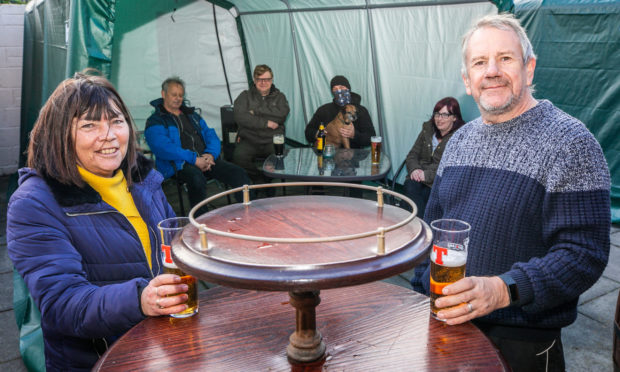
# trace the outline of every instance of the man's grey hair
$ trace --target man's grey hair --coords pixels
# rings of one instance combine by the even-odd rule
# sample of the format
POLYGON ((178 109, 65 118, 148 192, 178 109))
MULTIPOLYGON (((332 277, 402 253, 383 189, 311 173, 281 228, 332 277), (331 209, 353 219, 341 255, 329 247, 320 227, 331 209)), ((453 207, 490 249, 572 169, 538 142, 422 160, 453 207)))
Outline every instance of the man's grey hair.
POLYGON ((462 66, 461 71, 463 75, 467 75, 467 50, 470 39, 474 32, 483 28, 490 27, 506 31, 514 31, 518 37, 521 45, 524 66, 530 59, 537 57, 534 53, 532 45, 525 31, 518 20, 511 13, 501 13, 503 14, 492 15, 488 15, 478 20, 467 33, 463 36, 462 45, 462 66))
POLYGON ((179 77, 177 76, 173 76, 168 78, 162 83, 162 91, 166 92, 167 94, 168 90, 168 87, 172 84, 177 84, 181 86, 182 87, 184 92, 185 92, 185 84, 183 80, 179 77))

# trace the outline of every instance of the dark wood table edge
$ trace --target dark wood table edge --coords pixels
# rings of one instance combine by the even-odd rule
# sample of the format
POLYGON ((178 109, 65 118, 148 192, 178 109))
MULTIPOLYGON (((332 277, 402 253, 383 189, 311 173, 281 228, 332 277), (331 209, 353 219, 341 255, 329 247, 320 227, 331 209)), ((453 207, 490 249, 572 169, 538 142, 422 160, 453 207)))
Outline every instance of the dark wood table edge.
POLYGON ((172 254, 175 261, 182 270, 203 280, 234 288, 270 291, 313 291, 358 285, 388 278, 406 271, 417 265, 427 256, 431 245, 432 233, 428 224, 417 217, 414 221, 420 224, 420 233, 406 245, 384 255, 370 257, 353 261, 348 261, 337 264, 321 265, 313 265, 312 269, 295 269, 300 265, 284 266, 272 266, 250 265, 227 261, 222 261, 205 256, 188 247, 180 236, 175 237, 172 243, 172 254), (380 263, 381 267, 367 270, 368 265, 373 262, 380 263), (406 257, 412 253, 420 246, 424 248, 415 254, 408 258, 406 257), (303 280, 294 281, 295 276, 303 280), (348 271, 347 277, 343 278, 348 271))
MULTIPOLYGON (((487 340, 489 344, 492 348, 498 361, 502 366, 504 371, 510 371, 512 370, 504 357, 499 350, 489 338, 472 322, 465 322, 466 325, 473 327, 474 331, 487 340)), ((124 334, 109 347, 103 355, 99 358, 97 362, 93 367, 91 371, 101 371, 101 370, 109 355, 113 353, 120 343, 126 338, 130 337, 129 334, 130 330, 124 334)), ((199 301, 203 307, 202 303, 208 300, 209 296, 214 290, 218 291, 233 290, 239 290, 239 288, 233 288, 222 286, 220 286, 199 292, 199 301)), ((165 316, 158 317, 147 317, 139 323, 134 326, 135 328, 139 324, 150 319, 159 319, 168 318, 165 316)), ((401 287, 395 284, 380 281, 375 283, 388 286, 401 287)), ((416 292, 415 293, 412 289, 411 291, 420 296, 429 297, 416 292)), ((281 292, 279 291, 269 291, 272 292, 281 292)), ((300 369, 301 372, 304 369, 300 369)))

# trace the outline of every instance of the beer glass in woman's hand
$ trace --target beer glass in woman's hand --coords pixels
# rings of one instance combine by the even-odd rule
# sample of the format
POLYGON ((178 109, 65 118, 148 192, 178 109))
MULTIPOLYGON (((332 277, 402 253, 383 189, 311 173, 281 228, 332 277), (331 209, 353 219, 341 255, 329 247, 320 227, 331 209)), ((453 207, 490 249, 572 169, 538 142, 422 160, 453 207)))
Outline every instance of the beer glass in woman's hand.
MULTIPOLYGON (((172 258, 171 249, 171 242, 176 235, 182 232, 183 228, 189 224, 189 218, 185 217, 176 217, 163 220, 158 225, 161 241, 161 251, 164 273, 177 275, 181 277, 182 282, 188 286, 187 294, 188 296, 187 305, 187 309, 179 313, 169 315, 176 318, 183 318, 191 316, 198 312, 198 302, 197 279, 194 277, 185 273, 177 267, 172 258)), ((170 294, 169 296, 176 296, 180 294, 170 294)))

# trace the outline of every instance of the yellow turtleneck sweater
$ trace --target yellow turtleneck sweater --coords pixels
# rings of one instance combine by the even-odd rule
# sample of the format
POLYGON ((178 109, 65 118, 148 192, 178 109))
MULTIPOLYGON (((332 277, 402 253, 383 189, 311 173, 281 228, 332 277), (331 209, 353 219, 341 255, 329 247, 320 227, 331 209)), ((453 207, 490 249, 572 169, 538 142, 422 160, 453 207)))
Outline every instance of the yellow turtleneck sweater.
POLYGON ((116 209, 127 218, 134 228, 137 233, 143 247, 149 265, 152 269, 151 254, 151 248, 149 232, 146 224, 140 215, 136 207, 132 196, 128 190, 126 180, 122 171, 118 170, 113 177, 108 178, 99 176, 89 172, 78 165, 78 169, 83 179, 95 190, 99 193, 104 201, 116 209))

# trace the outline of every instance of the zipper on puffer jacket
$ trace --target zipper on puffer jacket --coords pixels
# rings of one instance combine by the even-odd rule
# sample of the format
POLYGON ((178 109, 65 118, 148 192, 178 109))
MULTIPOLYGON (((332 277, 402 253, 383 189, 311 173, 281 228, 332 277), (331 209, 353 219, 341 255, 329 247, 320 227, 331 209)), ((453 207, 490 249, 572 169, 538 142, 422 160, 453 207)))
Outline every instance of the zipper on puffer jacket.
POLYGON ((94 351, 96 352, 99 358, 107 351, 109 347, 108 344, 107 340, 104 338, 95 338, 91 339, 94 351))
MULTIPOLYGON (((103 214, 110 213, 116 213, 122 216, 127 222, 131 226, 132 230, 135 234, 135 236, 142 247, 142 243, 137 232, 126 216, 118 211, 114 210, 109 210, 107 211, 88 212, 80 213, 73 213, 65 212, 66 216, 73 217, 91 215, 103 214)), ((152 267, 148 265, 148 257, 146 257, 146 253, 143 246, 142 248, 142 252, 146 261, 147 266, 149 269, 152 278, 154 278, 152 267)), ((150 231, 151 227, 147 225, 150 231)), ((157 253, 155 256, 158 257, 157 253)), ((152 250, 152 244, 151 247, 152 250)), ((150 235, 149 238, 150 240, 150 235)), ((159 266, 159 261, 158 264, 159 266)))
MULTIPOLYGON (((150 232, 152 232, 155 238, 156 243, 154 244, 155 248, 155 259, 158 266, 156 271, 154 271, 160 273, 160 269, 162 265, 161 261, 161 255, 156 252, 159 248, 157 243, 158 241, 158 237, 157 233, 151 228, 152 227, 147 225, 150 232)), ((151 270, 151 274, 154 279, 153 273, 153 270, 151 270)), ((151 244, 151 250, 153 250, 153 244, 151 244)))

